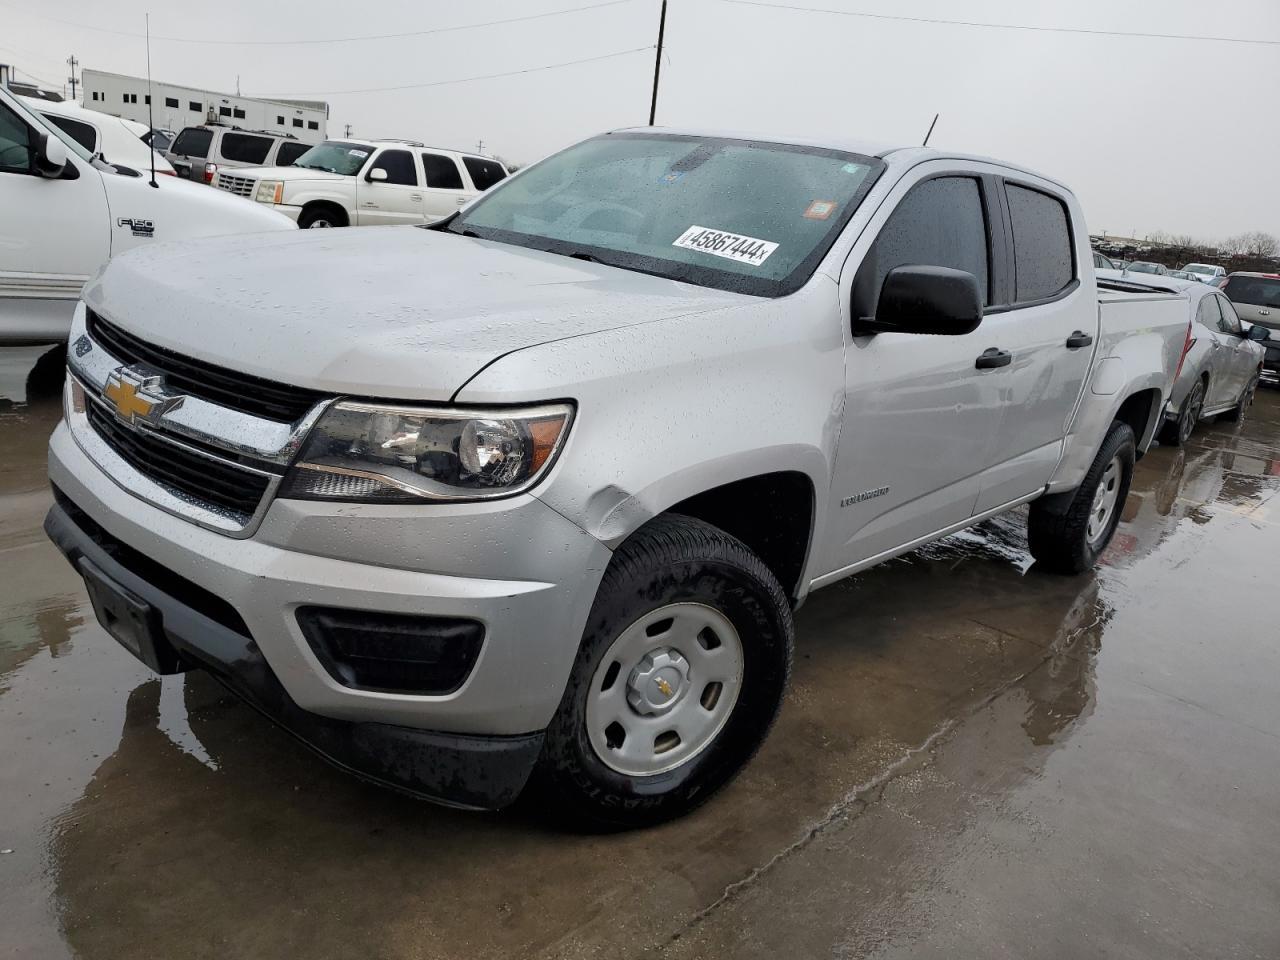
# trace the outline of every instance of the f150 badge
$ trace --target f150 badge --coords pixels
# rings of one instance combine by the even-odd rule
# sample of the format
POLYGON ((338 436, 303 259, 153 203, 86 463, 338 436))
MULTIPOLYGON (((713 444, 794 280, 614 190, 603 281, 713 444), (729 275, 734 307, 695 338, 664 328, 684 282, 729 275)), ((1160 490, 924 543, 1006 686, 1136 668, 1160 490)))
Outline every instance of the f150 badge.
POLYGON ((148 219, 118 218, 118 225, 119 227, 131 230, 133 237, 152 238, 155 230, 154 222, 148 219))

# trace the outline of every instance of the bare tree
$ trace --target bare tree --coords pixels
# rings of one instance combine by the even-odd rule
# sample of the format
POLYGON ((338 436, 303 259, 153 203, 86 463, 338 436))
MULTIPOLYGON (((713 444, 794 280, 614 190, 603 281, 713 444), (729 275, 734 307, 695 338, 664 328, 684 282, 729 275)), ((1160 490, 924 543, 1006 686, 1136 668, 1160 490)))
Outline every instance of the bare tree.
POLYGON ((1242 252, 1247 256, 1257 258, 1270 258, 1275 256, 1280 247, 1280 243, 1275 236, 1261 231, 1248 232, 1242 236, 1243 246, 1242 252))

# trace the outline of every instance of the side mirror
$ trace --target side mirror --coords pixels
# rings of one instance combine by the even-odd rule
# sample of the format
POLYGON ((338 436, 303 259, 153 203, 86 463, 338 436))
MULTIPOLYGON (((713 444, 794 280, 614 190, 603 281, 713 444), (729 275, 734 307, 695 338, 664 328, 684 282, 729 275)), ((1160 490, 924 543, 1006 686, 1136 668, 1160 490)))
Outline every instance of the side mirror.
POLYGON ((1246 338, 1251 341, 1260 342, 1266 341, 1270 339, 1270 331, 1268 328, 1255 324, 1248 329, 1246 334, 1246 338))
POLYGON ((366 177, 366 180, 372 182, 382 182, 387 181, 388 177, 387 171, 382 168, 375 168, 370 170, 366 177))
POLYGON ((907 265, 892 269, 884 279, 874 317, 855 320, 854 335, 879 332, 891 332, 936 335, 962 335, 972 332, 980 325, 983 315, 983 307, 977 279, 972 273, 945 267, 918 265, 907 265))
POLYGON ((66 148, 62 141, 48 133, 44 133, 41 137, 36 150, 36 168, 40 175, 47 178, 56 178, 62 175, 68 161, 66 148))

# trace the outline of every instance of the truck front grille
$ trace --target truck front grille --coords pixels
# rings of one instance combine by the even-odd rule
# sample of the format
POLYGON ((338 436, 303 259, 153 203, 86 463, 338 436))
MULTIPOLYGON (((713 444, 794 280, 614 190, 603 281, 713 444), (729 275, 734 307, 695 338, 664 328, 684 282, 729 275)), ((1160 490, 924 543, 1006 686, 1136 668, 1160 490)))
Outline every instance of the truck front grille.
POLYGON ((286 423, 294 423, 328 396, 322 392, 289 385, 237 372, 151 345, 104 320, 90 309, 86 314, 87 331, 90 337, 122 364, 143 363, 162 374, 170 388, 261 418, 286 423))
POLYGON ((251 198, 257 181, 253 178, 219 172, 217 176, 216 187, 242 197, 251 198))
POLYGON ((245 523, 258 508, 270 484, 270 477, 238 467, 224 460, 201 454, 189 448, 169 441, 145 429, 126 427, 96 402, 87 403, 86 416, 93 429, 111 449, 138 472, 180 496, 230 512, 245 523))

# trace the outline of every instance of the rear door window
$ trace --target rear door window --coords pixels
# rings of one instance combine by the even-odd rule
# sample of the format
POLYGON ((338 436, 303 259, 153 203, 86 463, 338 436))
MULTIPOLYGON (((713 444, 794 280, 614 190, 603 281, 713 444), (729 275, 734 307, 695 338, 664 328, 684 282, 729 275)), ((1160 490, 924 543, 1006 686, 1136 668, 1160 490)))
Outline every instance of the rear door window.
POLYGON ((981 190, 978 179, 964 176, 945 176, 927 180, 915 186, 902 200, 884 225, 860 267, 854 286, 854 303, 857 316, 873 316, 885 277, 894 268, 905 265, 941 266, 969 272, 977 278, 982 302, 989 305, 989 239, 981 190))
POLYGON ((71 137, 84 148, 92 153, 98 150, 96 129, 89 123, 61 116, 48 114, 42 114, 45 120, 57 126, 71 137))
POLYGON ((253 165, 260 165, 265 162, 273 142, 271 138, 239 133, 224 133, 219 149, 221 156, 228 161, 237 162, 253 165))
POLYGON ((1061 293, 1074 280, 1074 269, 1071 232, 1066 207, 1059 199, 1043 192, 1007 182, 1006 191, 1010 212, 1014 247, 1016 303, 1024 303, 1050 299, 1061 293))
POLYGON ((421 154, 427 184, 428 188, 459 190, 464 189, 461 174, 455 160, 448 156, 430 153, 421 154))
POLYGON ((471 179, 477 190, 482 192, 504 179, 507 175, 502 166, 495 161, 482 158, 465 156, 463 162, 471 179))
POLYGON ((376 157, 371 170, 382 169, 387 172, 387 179, 384 183, 414 186, 418 185, 418 178, 412 154, 404 150, 385 150, 376 157))
POLYGON ((178 134, 171 151, 176 155, 203 159, 207 157, 212 140, 212 131, 199 128, 186 128, 178 134))
POLYGON ((304 153, 310 149, 310 145, 294 141, 284 141, 280 144, 275 162, 277 166, 290 166, 304 153))

